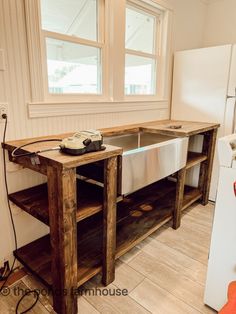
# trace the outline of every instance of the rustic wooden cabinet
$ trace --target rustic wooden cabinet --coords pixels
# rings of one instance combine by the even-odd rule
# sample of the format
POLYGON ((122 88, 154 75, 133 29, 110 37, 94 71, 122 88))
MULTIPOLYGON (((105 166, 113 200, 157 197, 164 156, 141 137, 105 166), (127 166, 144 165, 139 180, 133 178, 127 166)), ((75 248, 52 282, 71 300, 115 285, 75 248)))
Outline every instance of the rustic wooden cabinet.
MULTIPOLYGON (((208 201, 210 181, 218 124, 180 122, 183 126, 181 130, 170 129, 166 126, 177 122, 168 120, 102 130, 105 136, 116 133, 130 132, 137 129, 148 130, 179 136, 192 136, 201 133, 204 137, 202 153, 189 152, 186 167, 177 172, 171 180, 163 179, 125 197, 117 197, 117 178, 118 160, 123 152, 121 148, 107 145, 106 150, 81 156, 67 156, 55 151, 39 154, 39 164, 33 165, 29 157, 12 159, 11 154, 14 148, 32 141, 32 139, 13 141, 6 143, 4 148, 8 150, 10 160, 47 176, 47 183, 8 195, 9 199, 22 209, 50 227, 50 234, 28 244, 16 250, 14 254, 23 265, 53 291, 53 305, 56 313, 77 313, 77 297, 72 291, 101 271, 103 275, 103 282, 106 286, 114 280, 115 270, 115 260, 125 253, 169 220, 173 218, 173 228, 179 228, 181 221, 181 212, 198 199, 205 205, 208 201), (79 166, 98 162, 103 165, 99 172, 103 177, 103 186, 96 185, 89 182, 78 180, 76 173, 79 166), (186 170, 200 163, 199 187, 195 188, 185 185, 186 170)), ((24 151, 30 152, 52 146, 52 143, 41 143, 40 147, 36 144, 25 147, 24 151)), ((68 137, 64 133, 60 138, 68 137)), ((46 139, 51 137, 42 137, 46 139)))

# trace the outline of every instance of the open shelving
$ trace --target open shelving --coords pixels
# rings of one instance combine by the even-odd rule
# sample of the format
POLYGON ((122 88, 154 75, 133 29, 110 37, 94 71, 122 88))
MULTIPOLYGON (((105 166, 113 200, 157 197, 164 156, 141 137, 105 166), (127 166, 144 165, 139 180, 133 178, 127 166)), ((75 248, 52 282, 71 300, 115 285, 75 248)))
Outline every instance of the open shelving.
MULTIPOLYGON (((117 234, 116 257, 117 258, 124 254, 161 226, 172 218, 175 204, 175 194, 176 186, 175 182, 164 179, 125 197, 122 201, 117 204, 117 234)), ((103 189, 98 186, 80 181, 77 184, 80 201, 77 217, 78 222, 77 226, 78 250, 79 261, 78 266, 78 287, 102 270, 102 211, 102 203, 103 189), (97 213, 85 219, 81 220, 81 207, 85 217, 86 212, 91 210, 91 205, 96 209, 97 213), (87 197, 90 190, 90 198, 87 197), (83 203, 83 198, 87 200, 83 203)), ((28 244, 14 252, 16 258, 45 284, 50 287, 52 285, 51 270, 51 257, 50 236, 48 235, 33 242, 28 244)), ((11 194, 10 199, 27 212, 44 222, 48 222, 48 210, 46 185, 42 185, 22 191, 11 194)), ((184 208, 201 196, 198 190, 189 186, 185 186, 185 196, 183 204, 184 208)))
POLYGON ((181 210, 184 210, 192 204, 198 200, 202 197, 202 192, 197 188, 191 187, 187 185, 186 184, 184 190, 184 195, 183 202, 181 210))
MULTIPOLYGON (((32 139, 18 140, 4 143, 3 148, 7 150, 10 160, 27 168, 47 176, 48 183, 9 195, 9 199, 35 218, 50 226, 49 234, 18 249, 14 253, 15 257, 29 270, 53 290, 53 305, 56 312, 65 309, 69 312, 76 313, 77 302, 76 295, 58 295, 55 291, 74 288, 76 284, 80 286, 99 272, 103 271, 102 281, 106 286, 113 281, 115 276, 115 259, 120 257, 168 221, 173 219, 173 228, 177 229, 181 224, 181 211, 200 198, 203 205, 207 205, 218 124, 167 120, 163 121, 137 125, 103 130, 105 136, 135 132, 153 132, 178 137, 191 137, 197 135, 203 136, 202 153, 188 152, 186 165, 169 178, 159 181, 125 197, 121 196, 116 201, 116 184, 119 192, 121 183, 122 148, 107 145, 106 150, 80 156, 67 156, 56 151, 39 155, 40 164, 35 165, 29 157, 11 158, 12 151, 23 144, 27 144, 32 139), (198 189, 186 185, 186 171, 200 164, 198 189), (179 129, 171 129, 172 123, 183 126, 179 129), (77 200, 75 190, 75 178, 77 178, 77 200), (76 200, 77 204, 76 215, 71 215, 74 211, 76 200), (86 178, 86 182, 79 180, 86 178), (75 252, 77 246, 77 260, 75 252)), ((24 152, 29 152, 45 149, 43 142, 35 147, 27 147, 24 152)), ((71 135, 62 133, 59 138, 64 138, 71 135)), ((37 138, 41 142, 51 136, 37 138)), ((193 146, 191 141, 188 150, 193 146)))
MULTIPOLYGON (((176 203, 176 182, 168 179, 163 179, 123 198, 117 205, 116 259, 120 257, 168 221, 172 219, 176 203)), ((76 216, 77 222, 78 262, 78 287, 84 283, 102 270, 102 233, 103 219, 102 215, 103 203, 103 187, 81 180, 77 179, 77 201, 78 207, 76 216)), ((52 287, 51 262, 51 255, 50 234, 43 237, 26 245, 14 252, 15 257, 30 271, 40 279, 47 287, 52 287)), ((47 184, 44 184, 10 194, 9 199, 22 209, 45 224, 49 225, 49 210, 47 184)), ((103 182, 103 162, 98 162, 93 164, 83 166, 79 168, 79 174, 99 182, 103 182)), ((181 211, 183 210, 202 197, 202 193, 199 189, 185 185, 181 211)), ((188 152, 187 161, 185 170, 189 169, 207 160, 207 156, 201 153, 192 152, 188 152)))
MULTIPOLYGON (((49 225, 49 220, 48 197, 47 184, 43 184, 38 186, 37 186, 14 193, 9 195, 9 199, 19 207, 45 224, 49 225)), ((77 204, 79 204, 77 211, 77 222, 78 222, 101 211, 102 210, 103 194, 103 190, 101 187, 85 182, 86 181, 77 180, 77 204)))
POLYGON ((193 152, 189 151, 188 154, 187 158, 186 169, 189 169, 198 164, 199 164, 204 161, 207 160, 207 155, 201 153, 195 152, 193 152))

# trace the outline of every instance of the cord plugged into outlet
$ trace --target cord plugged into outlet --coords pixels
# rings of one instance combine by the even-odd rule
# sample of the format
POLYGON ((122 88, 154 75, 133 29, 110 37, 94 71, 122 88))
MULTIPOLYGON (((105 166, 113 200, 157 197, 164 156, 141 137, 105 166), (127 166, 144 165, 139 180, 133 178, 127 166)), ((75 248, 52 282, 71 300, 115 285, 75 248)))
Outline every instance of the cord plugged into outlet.
POLYGON ((0 104, 0 122, 4 122, 7 118, 8 112, 7 104, 0 104))
MULTIPOLYGON (((37 303, 40 295, 37 289, 34 290, 29 290, 21 296, 17 303, 15 311, 16 314, 21 313, 21 314, 29 312, 37 303), (27 309, 26 308, 23 312, 19 312, 19 307, 22 302, 27 296, 31 295, 32 293, 34 296, 34 301, 32 305, 27 309)), ((7 197, 7 202, 11 221, 13 230, 15 244, 15 248, 17 251, 18 246, 17 237, 13 215, 11 206, 10 201, 8 197, 9 193, 7 177, 6 158, 4 148, 2 152, 3 154, 3 160, 4 180, 7 197)), ((9 266, 9 264, 4 264, 4 275, 1 275, 1 280, 2 278, 3 282, 0 287, 0 295, 3 290, 6 286, 8 280, 10 276, 13 272, 15 268, 16 259, 15 256, 12 264, 10 270, 7 271, 6 276, 5 275, 6 270, 9 266)), ((4 121, 5 124, 2 141, 4 146, 6 142, 6 135, 8 123, 8 120, 7 107, 0 104, 0 122, 4 121)))

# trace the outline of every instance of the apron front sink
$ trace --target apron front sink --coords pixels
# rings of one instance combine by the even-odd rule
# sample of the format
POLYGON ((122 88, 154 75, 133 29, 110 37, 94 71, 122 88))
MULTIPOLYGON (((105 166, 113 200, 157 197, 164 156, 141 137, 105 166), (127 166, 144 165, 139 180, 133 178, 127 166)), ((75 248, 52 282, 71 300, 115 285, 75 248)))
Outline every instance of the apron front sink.
POLYGON ((187 137, 178 138, 155 133, 143 132, 139 132, 122 135, 116 135, 108 137, 104 137, 103 140, 104 144, 108 144, 121 147, 123 148, 123 152, 121 162, 122 163, 121 167, 120 180, 121 182, 118 193, 122 195, 126 195, 168 176, 185 167, 187 159, 188 141, 187 137))

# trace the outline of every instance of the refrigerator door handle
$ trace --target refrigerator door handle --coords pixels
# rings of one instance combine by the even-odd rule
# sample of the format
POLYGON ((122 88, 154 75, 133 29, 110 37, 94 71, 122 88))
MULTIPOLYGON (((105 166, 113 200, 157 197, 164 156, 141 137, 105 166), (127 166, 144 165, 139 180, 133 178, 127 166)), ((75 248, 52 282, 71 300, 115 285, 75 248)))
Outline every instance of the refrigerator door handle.
POLYGON ((236 198, 236 180, 233 184, 233 187, 235 196, 236 198))
POLYGON ((230 99, 235 98, 236 100, 236 86, 235 88, 235 95, 234 96, 230 95, 227 95, 227 99, 230 99))
POLYGON ((235 99, 233 111, 233 120, 232 129, 232 133, 235 133, 236 129, 236 87, 235 88, 235 95, 233 96, 231 96, 227 95, 227 99, 233 99, 233 98, 235 99))

